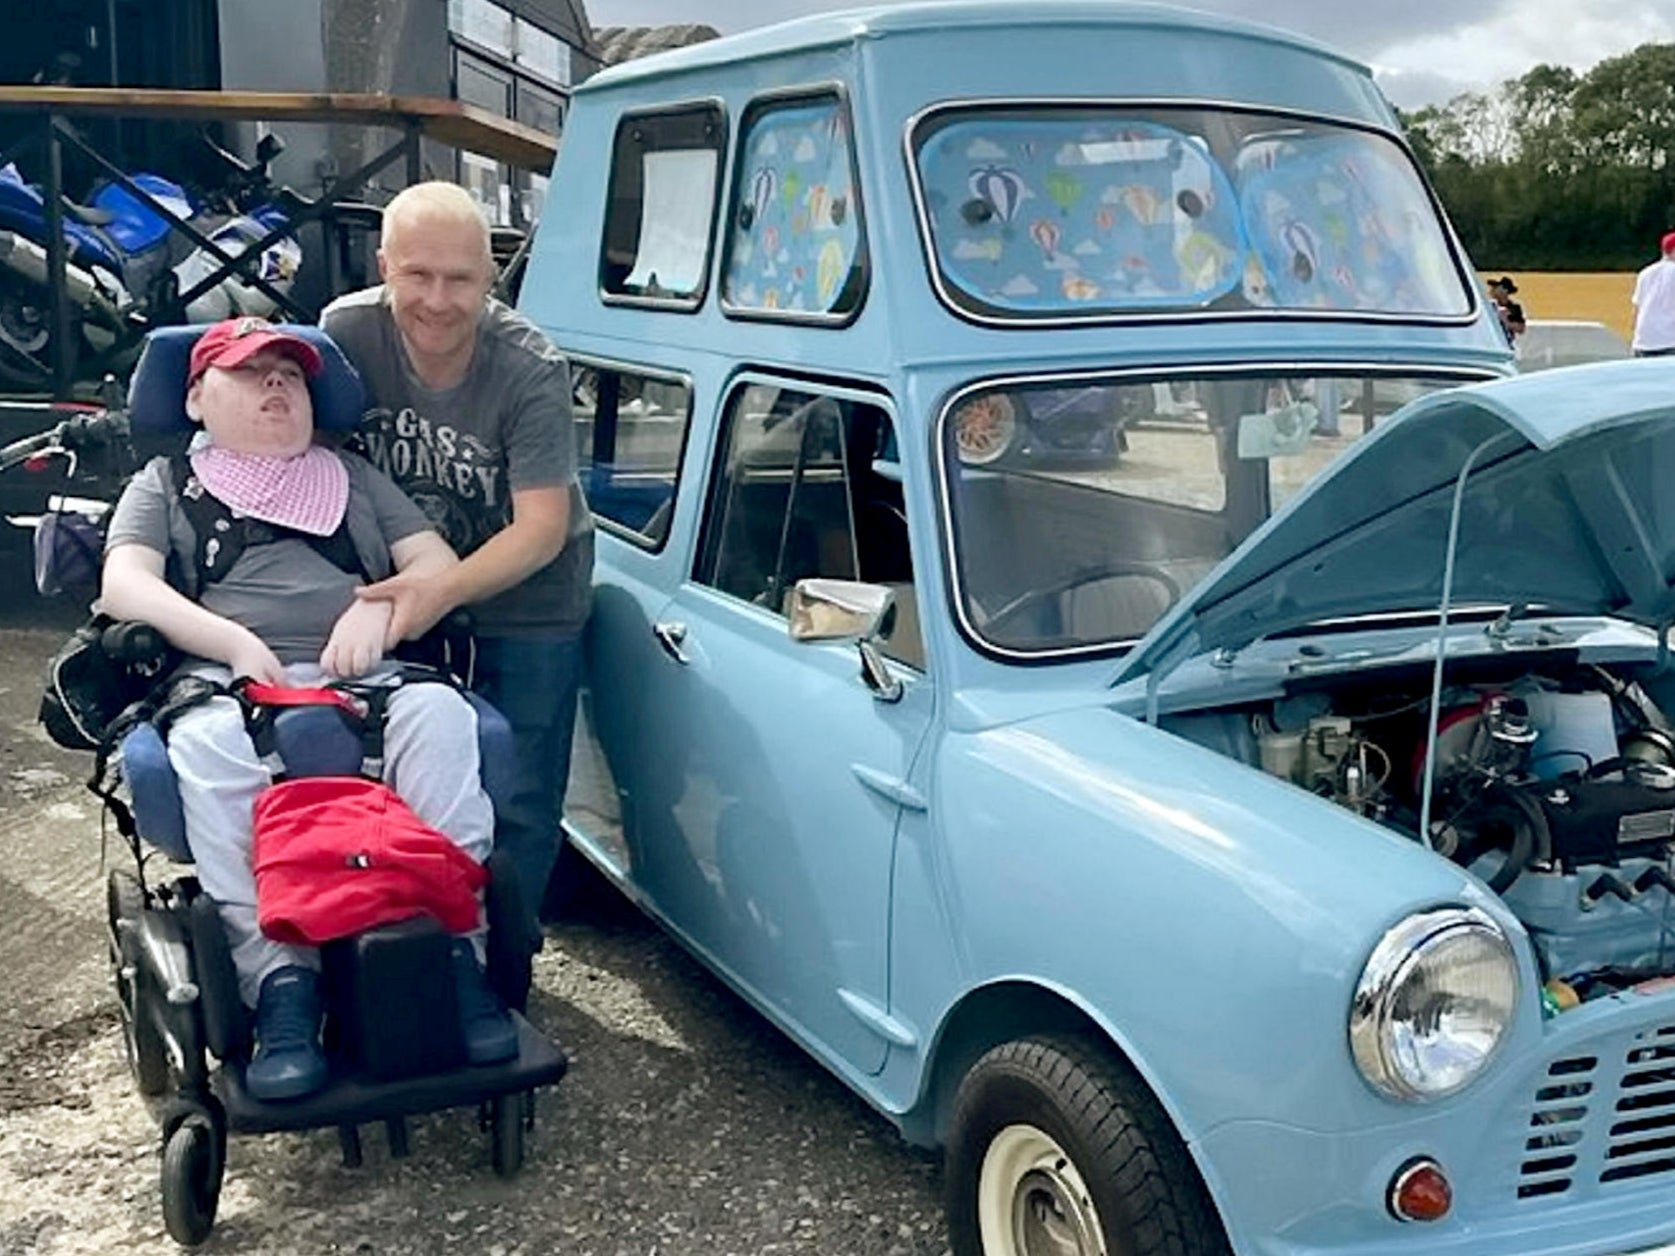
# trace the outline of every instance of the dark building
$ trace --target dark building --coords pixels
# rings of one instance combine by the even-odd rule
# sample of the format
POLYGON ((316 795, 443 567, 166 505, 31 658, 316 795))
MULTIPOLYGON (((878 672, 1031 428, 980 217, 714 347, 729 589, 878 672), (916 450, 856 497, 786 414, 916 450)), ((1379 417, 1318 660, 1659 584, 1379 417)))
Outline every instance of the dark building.
MULTIPOLYGON (((305 92, 366 92, 458 98, 551 135, 561 132, 571 89, 601 65, 582 0, 206 0, 51 0, 43 5, 12 5, 7 15, 8 39, 0 44, 0 82, 305 92)), ((537 215, 546 180, 542 174, 508 169, 478 156, 426 143, 425 173, 459 180, 475 193, 494 221, 523 226, 537 215)), ((310 195, 334 172, 353 169, 393 136, 354 128, 295 125, 279 128, 288 148, 275 169, 281 180, 310 195)), ((102 123, 87 128, 95 144, 130 169, 149 167, 180 176, 191 159, 179 124, 102 123)), ((221 138, 231 147, 251 152, 261 126, 246 124, 225 129, 221 138)), ((406 176, 400 165, 383 176, 384 190, 393 190, 406 176)), ((74 169, 66 174, 69 190, 76 193, 74 169)))

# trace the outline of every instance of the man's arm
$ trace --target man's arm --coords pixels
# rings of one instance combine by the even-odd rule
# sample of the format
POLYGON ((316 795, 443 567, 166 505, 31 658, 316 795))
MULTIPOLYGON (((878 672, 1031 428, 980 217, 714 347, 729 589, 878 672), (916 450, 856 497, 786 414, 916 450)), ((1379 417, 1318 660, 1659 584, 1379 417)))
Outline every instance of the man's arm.
POLYGON ((100 609, 118 619, 140 620, 158 629, 173 645, 189 654, 226 664, 235 674, 274 684, 287 684, 281 664, 265 644, 246 627, 209 611, 181 594, 164 580, 165 556, 141 543, 119 544, 106 555, 101 582, 100 609))
MULTIPOLYGON (((359 597, 394 603, 388 636, 390 642, 419 637, 455 607, 481 601, 516 585, 557 557, 564 547, 570 524, 570 490, 565 484, 512 491, 512 521, 469 556, 449 564, 419 557, 404 567, 399 547, 418 538, 412 536, 391 549, 399 570, 395 576, 356 591, 359 597)), ((433 537, 450 558, 453 552, 434 533, 422 534, 433 537)))

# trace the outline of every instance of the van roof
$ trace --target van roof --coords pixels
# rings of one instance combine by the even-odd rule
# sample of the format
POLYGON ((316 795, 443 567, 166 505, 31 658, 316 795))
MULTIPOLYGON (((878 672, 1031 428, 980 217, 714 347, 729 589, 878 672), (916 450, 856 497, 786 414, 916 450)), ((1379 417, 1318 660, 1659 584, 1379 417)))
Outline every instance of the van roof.
POLYGON ((911 0, 907 3, 870 6, 808 16, 640 58, 602 70, 579 85, 578 94, 695 70, 912 32, 937 31, 956 26, 1037 31, 1046 26, 1098 25, 1160 28, 1230 35, 1272 45, 1308 50, 1370 76, 1367 66, 1321 43, 1264 24, 1137 0, 989 0, 911 0))

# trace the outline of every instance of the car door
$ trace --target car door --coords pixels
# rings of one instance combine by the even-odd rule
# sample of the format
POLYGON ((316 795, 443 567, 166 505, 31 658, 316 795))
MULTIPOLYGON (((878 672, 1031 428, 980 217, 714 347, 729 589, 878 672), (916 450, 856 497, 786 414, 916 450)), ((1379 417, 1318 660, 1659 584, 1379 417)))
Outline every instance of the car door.
POLYGON ((738 384, 727 401, 693 574, 651 626, 662 657, 652 678, 666 723, 656 734, 666 788, 655 810, 642 795, 635 809, 636 846, 670 922, 816 1048, 865 1073, 882 1067, 888 1043, 888 933, 890 874, 904 785, 933 709, 912 603, 911 557, 902 515, 899 478, 879 473, 876 453, 890 445, 888 416, 877 398, 824 393, 757 379, 738 384), (896 700, 882 700, 861 678, 857 643, 793 641, 782 608, 797 580, 816 576, 887 583, 905 607, 883 647, 902 689, 896 700))

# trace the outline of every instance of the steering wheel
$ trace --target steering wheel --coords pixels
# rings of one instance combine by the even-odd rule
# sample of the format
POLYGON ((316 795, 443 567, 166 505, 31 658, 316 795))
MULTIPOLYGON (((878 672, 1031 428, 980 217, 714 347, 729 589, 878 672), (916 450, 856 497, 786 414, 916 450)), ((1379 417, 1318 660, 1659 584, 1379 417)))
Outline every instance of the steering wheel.
MULTIPOLYGON (((1177 581, 1163 569, 1143 562, 1125 560, 1104 562, 1079 569, 1050 584, 1029 589, 1011 599, 991 614, 984 623, 985 630, 995 629, 1052 599, 1057 599, 1074 590, 1109 578, 1132 577, 1151 580, 1162 586, 1166 596, 1163 606, 1165 610, 1179 600, 1182 591, 1177 581)), ((1065 629, 1061 621, 1060 632, 1065 629)))

